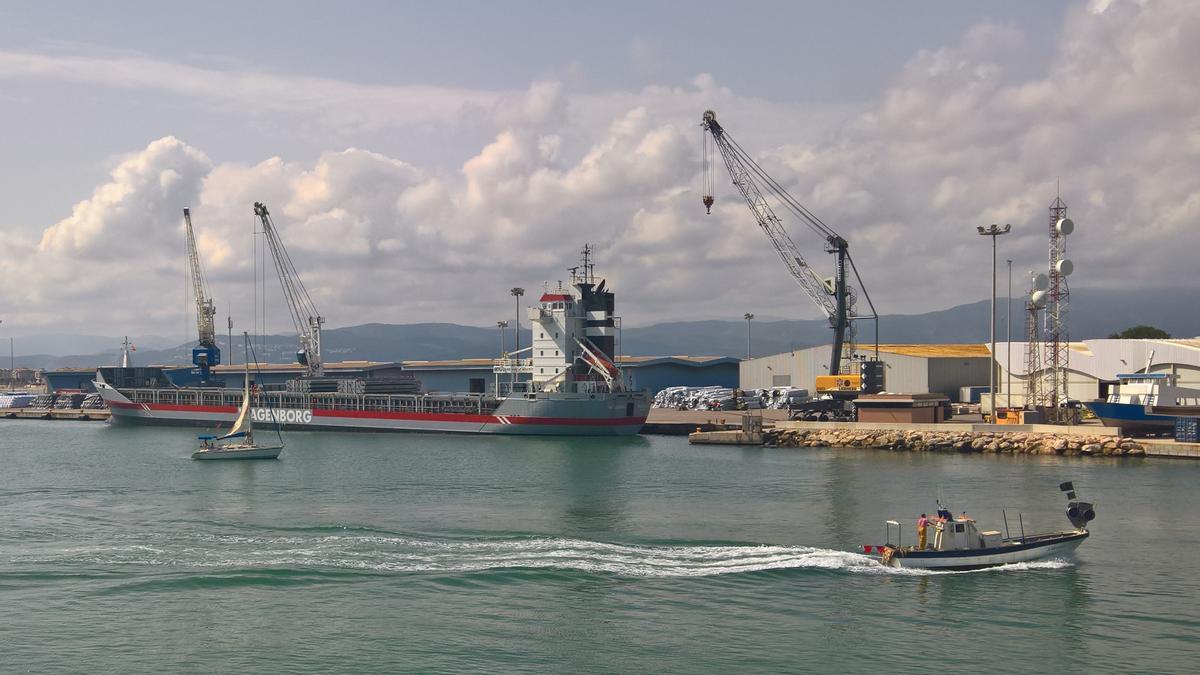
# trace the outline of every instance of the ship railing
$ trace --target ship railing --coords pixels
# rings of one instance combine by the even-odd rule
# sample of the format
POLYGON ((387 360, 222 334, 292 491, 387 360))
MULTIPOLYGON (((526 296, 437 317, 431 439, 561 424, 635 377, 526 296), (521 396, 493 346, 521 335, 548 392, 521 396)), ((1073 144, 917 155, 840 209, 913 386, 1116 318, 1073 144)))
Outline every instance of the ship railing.
MULTIPOLYGON (((308 409, 317 408, 374 412, 459 413, 483 414, 495 410, 501 402, 493 396, 482 393, 371 394, 351 396, 345 394, 272 391, 263 393, 273 407, 291 409, 308 409)), ((241 391, 234 389, 133 389, 125 392, 134 403, 236 407, 241 404, 241 391)))
POLYGON ((493 362, 493 372, 499 374, 532 374, 533 370, 532 359, 497 358, 493 362))

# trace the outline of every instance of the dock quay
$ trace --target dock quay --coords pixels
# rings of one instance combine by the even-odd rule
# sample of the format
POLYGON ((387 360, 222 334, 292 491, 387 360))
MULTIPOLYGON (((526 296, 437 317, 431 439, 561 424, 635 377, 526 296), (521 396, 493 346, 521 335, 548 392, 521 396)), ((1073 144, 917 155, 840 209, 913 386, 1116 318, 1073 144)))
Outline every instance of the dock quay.
MULTIPOLYGON (((652 408, 641 432, 644 435, 676 435, 685 436, 699 431, 706 432, 717 432, 735 430, 741 430, 746 413, 739 411, 678 410, 663 408, 652 408)), ((752 417, 762 419, 762 425, 786 422, 787 410, 754 410, 752 417)))
POLYGON ((1200 443, 1183 443, 1167 439, 1122 437, 1116 428, 1087 424, 1075 426, 1037 425, 1005 425, 958 423, 922 424, 776 421, 759 433, 747 433, 740 427, 690 433, 688 441, 693 444, 734 445, 758 445, 801 448, 808 447, 863 448, 907 452, 939 452, 963 454, 1008 454, 1119 457, 1148 457, 1200 459, 1200 443))
POLYGON ((0 410, 0 419, 28 419, 61 420, 104 421, 109 419, 111 412, 107 409, 43 409, 22 408, 14 409, 0 410))

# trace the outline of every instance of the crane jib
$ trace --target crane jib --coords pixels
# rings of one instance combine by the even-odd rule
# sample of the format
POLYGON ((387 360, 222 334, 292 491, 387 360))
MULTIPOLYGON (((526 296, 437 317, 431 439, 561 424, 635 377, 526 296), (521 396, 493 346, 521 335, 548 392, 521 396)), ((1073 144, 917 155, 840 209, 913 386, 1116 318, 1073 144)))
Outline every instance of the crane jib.
MULTIPOLYGON (((708 110, 703 113, 701 127, 712 137, 712 143, 704 142, 706 156, 703 160, 705 187, 710 190, 715 183, 711 174, 713 163, 708 155, 711 145, 718 150, 735 186, 743 197, 760 227, 768 237, 790 274, 829 320, 834 333, 829 373, 836 374, 849 366, 854 354, 854 293, 847 283, 847 261, 854 268, 849 256, 847 240, 829 227, 793 197, 736 143, 716 120, 715 112, 708 110), (790 212, 824 241, 826 252, 836 255, 834 278, 828 283, 811 268, 765 197, 764 190, 770 193, 790 212), (843 344, 846 348, 846 360, 842 358, 843 344)), ((701 200, 709 210, 715 197, 707 190, 701 200)), ((872 303, 855 268, 855 276, 867 302, 872 303)), ((878 334, 877 315, 872 306, 871 318, 875 319, 878 334)))

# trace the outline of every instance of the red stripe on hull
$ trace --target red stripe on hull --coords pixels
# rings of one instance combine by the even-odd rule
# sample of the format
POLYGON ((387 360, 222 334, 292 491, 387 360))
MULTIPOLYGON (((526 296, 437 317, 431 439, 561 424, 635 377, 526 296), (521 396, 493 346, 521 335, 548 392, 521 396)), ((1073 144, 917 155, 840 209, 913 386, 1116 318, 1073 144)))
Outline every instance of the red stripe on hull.
MULTIPOLYGON (((313 418, 352 419, 372 419, 406 421, 448 422, 489 424, 577 426, 624 426, 643 425, 647 418, 643 416, 604 418, 574 418, 480 415, 476 414, 432 413, 312 409, 313 418)), ((180 412, 235 415, 238 408, 219 406, 200 406, 148 403, 143 404, 109 401, 110 407, 115 409, 144 410, 151 412, 180 412)))

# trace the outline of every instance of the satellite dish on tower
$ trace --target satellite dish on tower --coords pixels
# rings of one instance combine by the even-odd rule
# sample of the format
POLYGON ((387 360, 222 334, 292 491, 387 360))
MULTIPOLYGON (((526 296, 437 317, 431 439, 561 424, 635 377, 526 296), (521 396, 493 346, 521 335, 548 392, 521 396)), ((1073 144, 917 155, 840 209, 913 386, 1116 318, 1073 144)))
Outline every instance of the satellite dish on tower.
POLYGON ((1036 290, 1031 293, 1030 300, 1031 304, 1037 309, 1041 309, 1045 307, 1047 294, 1046 290, 1036 290))
POLYGON ((1073 220, 1069 218, 1061 218, 1056 222, 1055 227, 1056 230, 1059 234, 1064 236, 1072 234, 1075 226, 1073 220))
POLYGON ((1034 289, 1038 291, 1046 291, 1049 287, 1049 279, 1047 275, 1042 273, 1037 273, 1032 276, 1032 281, 1034 289))
POLYGON ((1056 264, 1056 270, 1060 276, 1065 277, 1069 276, 1073 271, 1073 263, 1068 259, 1060 259, 1056 264))

